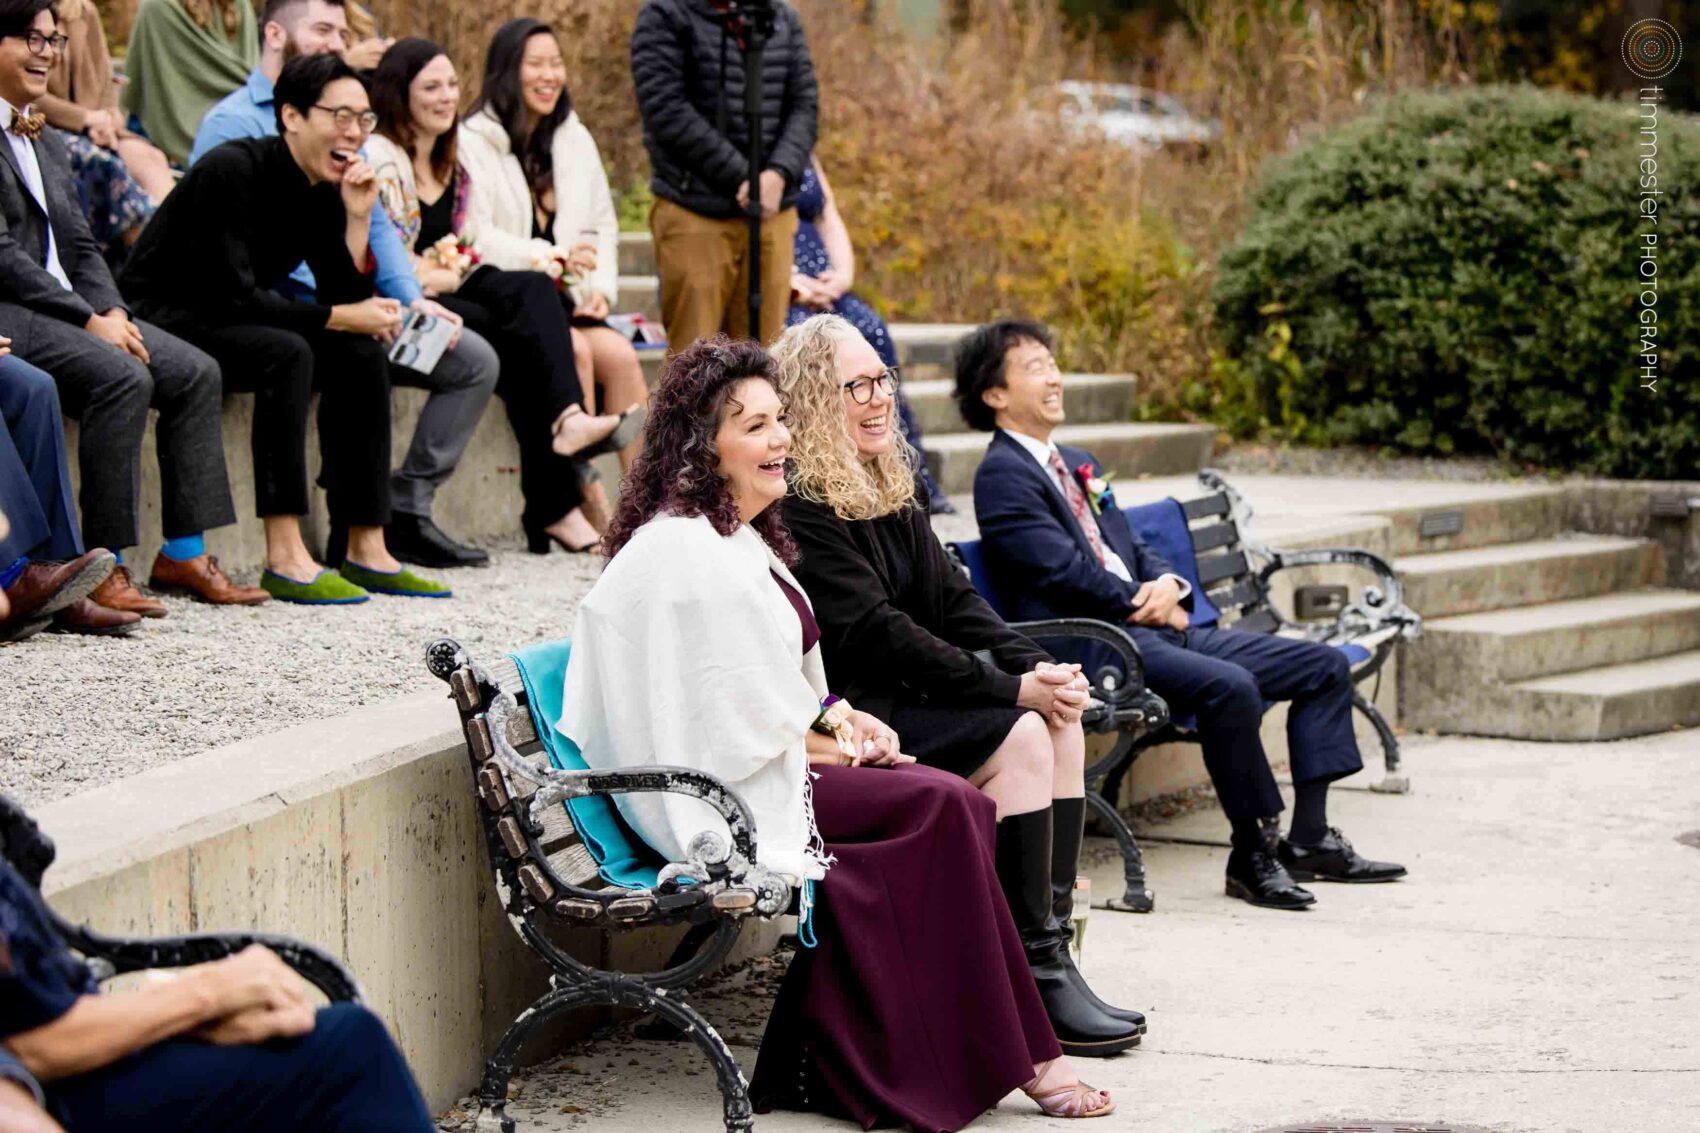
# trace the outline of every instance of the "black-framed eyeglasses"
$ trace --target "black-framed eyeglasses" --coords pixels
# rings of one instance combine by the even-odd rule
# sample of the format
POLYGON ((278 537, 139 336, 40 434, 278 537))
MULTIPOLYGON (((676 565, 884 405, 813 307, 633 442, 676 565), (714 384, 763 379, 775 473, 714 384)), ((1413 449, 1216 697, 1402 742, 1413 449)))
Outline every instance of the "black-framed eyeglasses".
POLYGON ((333 107, 320 104, 313 104, 313 108, 323 110, 332 115, 336 129, 345 130, 351 125, 357 124, 363 133, 370 134, 375 128, 378 119, 376 113, 371 110, 358 111, 349 107, 333 107))
POLYGON ((16 38, 25 41, 31 53, 37 55, 62 53, 68 43, 68 36, 61 34, 47 35, 33 30, 27 33, 11 35, 3 38, 16 38))
POLYGON ((900 382, 899 367, 886 368, 877 378, 862 377, 844 383, 843 388, 857 404, 865 405, 871 403, 876 385, 887 397, 894 396, 900 382))

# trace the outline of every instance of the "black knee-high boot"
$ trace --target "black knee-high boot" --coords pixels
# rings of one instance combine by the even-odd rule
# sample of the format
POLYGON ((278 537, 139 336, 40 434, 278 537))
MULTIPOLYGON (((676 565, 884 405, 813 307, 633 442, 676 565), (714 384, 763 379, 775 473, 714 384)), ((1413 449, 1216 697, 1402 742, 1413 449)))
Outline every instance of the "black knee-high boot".
POLYGON ((1136 1027, 1141 1036, 1146 1032, 1146 1019, 1140 1012, 1111 1005, 1095 994, 1075 966, 1068 948, 1073 936, 1072 918, 1073 888, 1077 874, 1083 838, 1086 803, 1084 797, 1054 799, 1052 805, 1053 825, 1052 872, 1051 877, 1053 912, 1062 939, 1061 958, 1077 990, 1102 1012, 1136 1027))
POLYGON ((1070 1056, 1099 1057, 1125 1050, 1139 1042, 1139 1030, 1127 1021, 1109 1016, 1078 991, 1054 915, 1051 889, 1052 809, 1046 809, 1007 817, 997 823, 995 855, 997 872, 1043 1003, 1063 1051, 1070 1056))

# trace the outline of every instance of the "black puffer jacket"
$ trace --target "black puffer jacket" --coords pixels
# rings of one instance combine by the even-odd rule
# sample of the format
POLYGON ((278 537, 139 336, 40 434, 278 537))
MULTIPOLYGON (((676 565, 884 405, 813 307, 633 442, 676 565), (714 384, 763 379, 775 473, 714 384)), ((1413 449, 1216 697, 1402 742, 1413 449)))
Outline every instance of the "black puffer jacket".
MULTIPOLYGON (((631 41, 632 67, 655 195, 705 216, 728 219, 742 215, 735 199, 739 185, 748 178, 743 61, 739 42, 714 15, 713 0, 647 0, 637 18, 631 41)), ((799 15, 783 0, 775 0, 776 21, 763 58, 762 131, 767 167, 782 172, 787 182, 782 207, 791 207, 817 137, 817 83, 799 15)))

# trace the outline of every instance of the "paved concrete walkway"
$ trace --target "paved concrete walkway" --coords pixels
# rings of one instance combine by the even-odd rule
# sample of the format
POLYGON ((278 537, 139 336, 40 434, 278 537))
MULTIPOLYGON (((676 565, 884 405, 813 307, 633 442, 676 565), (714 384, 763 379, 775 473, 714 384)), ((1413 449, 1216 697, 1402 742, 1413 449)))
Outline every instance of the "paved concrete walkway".
MULTIPOLYGON (((1674 839, 1700 827, 1700 740, 1691 731, 1588 746, 1413 736, 1407 748, 1418 791, 1402 798, 1339 790, 1333 816, 1366 852, 1409 863, 1411 879, 1384 887, 1319 887, 1321 902, 1307 914, 1257 910, 1221 896, 1224 849, 1154 844, 1146 855, 1159 905, 1150 917, 1094 911, 1087 941, 1086 972, 1107 998, 1147 1011, 1151 1029, 1143 1049, 1112 1060, 1081 1063, 1088 1079, 1114 1091, 1121 1111, 1091 1128, 1163 1133, 1241 1133, 1304 1121, 1380 1118, 1468 1124, 1500 1133, 1645 1133, 1700 1129, 1700 852, 1674 839)), ((717 1129, 718 1099, 710 1072, 691 1048, 633 1042, 616 1033, 526 1077, 515 1113, 523 1131, 717 1129)), ((750 1068, 764 1007, 708 994, 704 1006, 750 1068)), ((1040 1129, 1031 1104, 1013 1095, 974 1129, 1040 1129)), ((1166 825, 1162 832, 1216 838, 1226 833, 1218 810, 1206 809, 1166 825)), ((763 1133, 853 1128, 807 1115, 774 1114, 756 1121, 763 1133)), ((1117 864, 1100 852, 1092 876, 1099 895, 1113 890, 1117 864)), ((771 966, 732 977, 735 986, 772 986, 771 966)))

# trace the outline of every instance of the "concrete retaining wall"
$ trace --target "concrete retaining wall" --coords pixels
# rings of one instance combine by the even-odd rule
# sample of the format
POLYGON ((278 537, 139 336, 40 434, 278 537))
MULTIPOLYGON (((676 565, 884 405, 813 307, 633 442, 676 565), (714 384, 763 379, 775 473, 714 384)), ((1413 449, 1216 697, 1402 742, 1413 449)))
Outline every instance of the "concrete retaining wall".
MULTIPOLYGON (((454 476, 439 491, 434 515, 441 526, 457 538, 474 541, 513 537, 519 533, 522 502, 518 485, 518 448, 499 397, 487 409, 454 476)), ((265 547, 262 526, 255 513, 254 481, 250 447, 253 395, 237 394, 225 397, 223 417, 224 449, 238 523, 208 533, 208 547, 230 571, 262 567, 265 547)), ((157 414, 152 414, 143 448, 140 506, 141 535, 138 553, 130 557, 144 574, 161 542, 161 494, 154 436, 157 414)), ((425 391, 407 388, 392 392, 392 459, 398 464, 404 454, 427 396, 425 391)), ((303 530, 310 548, 321 548, 328 529, 324 493, 314 486, 303 530)), ((74 482, 80 486, 77 422, 65 419, 74 482)), ((316 481, 320 466, 316 415, 309 429, 308 452, 311 478, 316 481)), ((607 455, 596 462, 612 492, 620 479, 617 459, 607 455)), ((99 453, 87 455, 89 460, 100 460, 99 453)))

